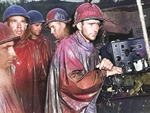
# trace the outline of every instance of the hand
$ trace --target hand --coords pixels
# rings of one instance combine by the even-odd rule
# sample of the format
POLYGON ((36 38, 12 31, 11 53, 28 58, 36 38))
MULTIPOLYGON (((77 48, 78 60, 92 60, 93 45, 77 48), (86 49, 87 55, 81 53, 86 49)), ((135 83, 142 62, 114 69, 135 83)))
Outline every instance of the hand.
POLYGON ((122 68, 114 66, 113 67, 112 69, 107 71, 107 76, 106 74, 107 77, 113 75, 118 74, 122 74, 123 73, 122 68))
POLYGON ((107 71, 107 70, 111 70, 113 66, 112 62, 109 60, 105 58, 103 58, 101 62, 102 63, 100 63, 95 67, 97 68, 101 69, 99 70, 103 69, 107 71))

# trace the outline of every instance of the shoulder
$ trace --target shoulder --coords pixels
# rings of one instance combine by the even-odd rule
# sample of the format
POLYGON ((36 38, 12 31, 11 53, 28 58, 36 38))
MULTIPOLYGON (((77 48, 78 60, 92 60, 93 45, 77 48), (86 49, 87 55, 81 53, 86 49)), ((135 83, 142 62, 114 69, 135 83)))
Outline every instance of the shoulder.
POLYGON ((74 42, 73 38, 72 40, 72 35, 68 36, 65 40, 61 41, 58 47, 56 48, 60 48, 65 49, 69 47, 71 47, 74 42))
POLYGON ((77 46, 77 45, 75 41, 72 37, 73 36, 69 36, 68 38, 62 41, 61 42, 57 47, 55 53, 55 55, 59 57, 59 56, 63 56, 66 55, 64 56, 68 55, 72 54, 72 55, 76 52, 77 48, 76 50, 77 46))

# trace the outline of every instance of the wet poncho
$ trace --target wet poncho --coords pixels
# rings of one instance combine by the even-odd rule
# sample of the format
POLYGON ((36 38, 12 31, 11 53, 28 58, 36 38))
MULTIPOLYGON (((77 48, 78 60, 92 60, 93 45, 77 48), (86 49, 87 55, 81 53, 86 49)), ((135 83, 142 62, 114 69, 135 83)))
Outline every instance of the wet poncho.
MULTIPOLYGON (((14 84, 12 69, 8 69, 7 71, 9 72, 6 73, 0 69, 0 113, 24 113, 24 111, 19 97, 14 84)), ((12 67, 14 67, 13 65, 12 67)))
POLYGON ((46 92, 47 78, 49 70, 49 65, 51 60, 52 54, 52 50, 51 43, 52 43, 48 37, 40 35, 40 36, 37 37, 37 39, 31 39, 31 38, 30 36, 30 40, 34 41, 38 46, 39 50, 40 50, 40 54, 42 58, 43 62, 43 66, 45 66, 41 68, 44 68, 45 72, 43 74, 47 76, 43 76, 42 81, 43 81, 41 86, 43 87, 41 88, 40 89, 40 95, 41 93, 40 103, 42 107, 42 112, 44 112, 45 101, 46 97, 46 92))
POLYGON ((60 43, 56 50, 51 62, 50 70, 48 78, 47 90, 46 105, 45 113, 78 113, 82 112, 84 113, 88 112, 92 113, 96 113, 96 101, 102 86, 102 84, 106 75, 105 71, 95 69, 96 66, 100 61, 98 53, 95 49, 92 43, 87 43, 82 37, 78 31, 72 35, 68 38, 60 43))
POLYGON ((47 70, 47 74, 49 69, 49 65, 52 55, 52 50, 51 43, 52 43, 48 37, 40 35, 40 36, 37 37, 37 39, 31 39, 31 38, 30 36, 30 40, 34 41, 38 46, 40 50, 41 54, 42 55, 46 70, 47 70))
POLYGON ((42 109, 40 102, 40 98, 41 100, 43 96, 42 91, 46 90, 45 89, 45 86, 43 86, 43 81, 45 84, 45 79, 44 68, 42 59, 40 55, 39 49, 36 43, 30 40, 27 40, 27 42, 21 42, 17 44, 14 48, 17 56, 16 63, 14 63, 16 67, 15 75, 14 78, 16 87, 18 91, 19 95, 22 100, 23 106, 25 110, 26 113, 34 113, 32 112, 38 113, 42 113, 41 109, 42 109))

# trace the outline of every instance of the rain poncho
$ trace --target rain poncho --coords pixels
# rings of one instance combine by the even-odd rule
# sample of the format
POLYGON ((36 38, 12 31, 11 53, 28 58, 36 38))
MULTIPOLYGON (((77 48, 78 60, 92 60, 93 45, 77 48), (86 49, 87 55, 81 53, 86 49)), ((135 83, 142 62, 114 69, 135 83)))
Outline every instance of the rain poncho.
MULTIPOLYGON (((0 68, 0 113, 24 113, 24 111, 20 101, 20 97, 19 99, 18 94, 15 87, 13 79, 12 69, 8 69, 7 71, 8 71, 7 73, 3 71, 0 68)), ((14 67, 13 65, 12 67, 14 67)))
POLYGON ((98 53, 95 49, 92 43, 87 43, 82 37, 78 31, 65 40, 61 42, 57 48, 55 53, 52 59, 48 79, 47 89, 46 106, 45 112, 48 113, 76 113, 85 112, 96 113, 96 101, 103 83, 105 76, 105 71, 101 70, 96 70, 95 68, 96 66, 100 61, 98 53))
POLYGON ((40 55, 39 49, 36 43, 30 40, 27 40, 27 42, 22 42, 18 43, 14 48, 17 56, 16 64, 15 62, 16 69, 14 78, 15 80, 16 87, 21 98, 23 103, 23 107, 24 107, 26 113, 33 113, 33 112, 37 113, 41 113, 42 111, 41 112, 42 107, 40 103, 41 98, 43 98, 42 90, 43 91, 45 90, 45 86, 43 86, 43 83, 45 83, 46 74, 44 74, 45 71, 43 63, 42 58, 40 55))
POLYGON ((41 67, 45 69, 44 75, 46 75, 45 77, 43 76, 42 80, 43 80, 42 84, 42 88, 39 88, 42 90, 40 91, 41 97, 40 99, 41 103, 40 101, 42 108, 43 113, 44 111, 45 102, 46 96, 46 92, 47 78, 49 70, 49 66, 52 55, 51 43, 52 43, 48 37, 40 35, 40 36, 37 37, 37 39, 31 39, 30 37, 30 40, 34 41, 38 46, 38 47, 40 50, 40 55, 42 56, 43 60, 43 66, 45 67, 41 67))

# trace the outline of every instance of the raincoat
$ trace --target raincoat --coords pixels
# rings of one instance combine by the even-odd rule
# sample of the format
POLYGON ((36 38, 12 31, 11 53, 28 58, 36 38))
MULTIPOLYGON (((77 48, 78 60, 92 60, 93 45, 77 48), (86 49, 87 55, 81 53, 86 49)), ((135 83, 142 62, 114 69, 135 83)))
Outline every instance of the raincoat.
MULTIPOLYGON (((19 97, 15 87, 13 79, 13 75, 12 70, 14 69, 8 69, 8 73, 3 72, 5 71, 0 70, 0 113, 24 113, 24 111, 19 97)), ((10 66, 13 67, 15 66, 10 66)))
POLYGON ((17 56, 16 63, 15 62, 16 69, 14 78, 16 87, 21 98, 23 103, 23 107, 24 107, 26 113, 34 113, 32 112, 38 113, 42 113, 41 108, 42 110, 42 107, 40 103, 40 100, 43 96, 44 95, 40 92, 45 90, 45 86, 43 86, 43 82, 44 84, 45 82, 46 75, 43 73, 45 72, 43 63, 42 58, 40 55, 39 49, 36 43, 30 40, 27 40, 27 42, 21 42, 17 44, 14 48, 15 51, 17 56))
POLYGON ((55 52, 52 59, 48 78, 47 91, 46 102, 45 113, 86 113, 84 112, 96 113, 96 101, 102 86, 102 84, 105 78, 106 74, 104 70, 99 70, 95 69, 96 66, 100 61, 98 53, 95 49, 92 43, 87 43, 82 37, 78 31, 72 35, 68 38, 60 43, 55 52))
POLYGON ((40 102, 42 107, 42 111, 44 112, 45 102, 46 96, 46 92, 47 78, 49 70, 49 66, 52 55, 52 51, 51 44, 52 43, 48 37, 40 35, 40 36, 37 37, 37 39, 31 39, 31 38, 30 36, 30 40, 34 41, 38 46, 38 47, 40 50, 40 54, 42 58, 43 62, 43 66, 45 67, 41 67, 45 69, 44 75, 45 75, 47 76, 43 76, 42 81, 43 79, 42 85, 40 89, 40 94, 41 94, 40 98, 40 102))

